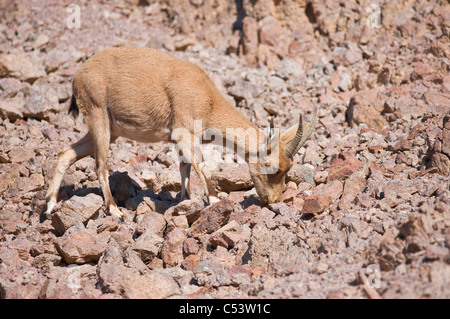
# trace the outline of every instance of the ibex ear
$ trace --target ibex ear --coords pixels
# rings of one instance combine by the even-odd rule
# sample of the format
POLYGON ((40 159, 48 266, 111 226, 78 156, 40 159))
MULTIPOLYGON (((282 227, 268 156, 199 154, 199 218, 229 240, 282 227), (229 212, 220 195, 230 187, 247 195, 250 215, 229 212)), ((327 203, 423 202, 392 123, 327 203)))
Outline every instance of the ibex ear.
POLYGON ((269 127, 267 129, 267 137, 271 138, 273 135, 274 137, 275 131, 274 118, 272 117, 271 116, 269 127))
POLYGON ((270 121, 270 124, 267 130, 267 134, 266 138, 265 143, 266 150, 270 153, 270 151, 275 149, 278 145, 280 135, 279 130, 274 124, 274 118, 272 117, 270 121))
POLYGON ((292 126, 283 133, 281 134, 280 138, 285 144, 289 144, 294 138, 298 129, 298 124, 296 124, 292 126))

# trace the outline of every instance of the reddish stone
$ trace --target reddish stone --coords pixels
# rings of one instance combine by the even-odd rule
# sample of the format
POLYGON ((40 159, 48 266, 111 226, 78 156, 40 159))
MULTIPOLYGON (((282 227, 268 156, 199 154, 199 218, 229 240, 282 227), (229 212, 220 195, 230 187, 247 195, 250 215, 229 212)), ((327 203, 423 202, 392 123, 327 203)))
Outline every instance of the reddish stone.
POLYGON ((206 233, 212 233, 217 230, 228 222, 230 215, 234 208, 234 203, 227 199, 221 201, 205 208, 200 212, 200 216, 192 225, 190 229, 190 233, 194 238, 198 238, 206 233))
POLYGON ((106 248, 106 245, 98 242, 96 237, 89 233, 84 231, 75 231, 66 237, 60 237, 55 240, 55 245, 59 253, 66 263, 70 264, 74 263, 81 264, 93 261, 97 261, 106 248))
POLYGON ((323 211, 329 207, 332 201, 331 195, 315 194, 309 196, 305 198, 305 201, 303 206, 302 213, 307 214, 314 214, 323 212, 323 211))
POLYGON ((328 172, 328 179, 327 181, 328 183, 335 180, 344 180, 356 171, 363 162, 353 157, 351 157, 345 160, 338 159, 334 161, 330 168, 328 172))
POLYGON ((256 62, 256 58, 258 43, 258 35, 257 28, 258 30, 257 22, 255 19, 247 15, 242 21, 243 39, 242 37, 243 50, 246 57, 246 62, 253 66, 256 62))
POLYGON ((253 181, 252 181, 247 165, 226 164, 221 167, 221 171, 217 171, 211 174, 211 179, 217 186, 220 190, 227 193, 244 189, 247 189, 253 185, 253 181))
POLYGON ((260 43, 265 44, 272 46, 278 45, 280 38, 282 34, 282 30, 281 23, 275 18, 268 16, 262 20, 261 23, 262 24, 259 29, 259 37, 260 43))
POLYGON ((183 268, 188 271, 192 271, 201 259, 200 256, 196 255, 190 255, 186 257, 181 264, 182 268, 183 268))
POLYGON ((183 243, 183 250, 186 255, 188 255, 197 254, 199 250, 199 246, 197 242, 198 241, 193 238, 186 238, 183 243))
POLYGON ((183 244, 186 237, 184 231, 180 228, 176 228, 166 235, 167 237, 163 244, 161 251, 161 257, 165 265, 169 267, 174 267, 180 264, 183 260, 183 244))
POLYGON ((224 238, 220 235, 214 235, 209 238, 209 240, 210 244, 215 248, 219 246, 226 248, 228 248, 228 245, 224 238))
POLYGON ((288 188, 285 192, 282 193, 281 201, 284 202, 290 202, 296 197, 298 192, 297 189, 288 188))
POLYGON ((240 235, 236 233, 228 231, 224 231, 221 237, 223 238, 230 248, 234 247, 239 241, 243 239, 244 238, 240 235))
POLYGON ((254 204, 245 209, 244 212, 233 212, 230 216, 230 221, 234 220, 238 222, 238 223, 242 225, 244 224, 251 219, 258 215, 258 214, 261 210, 261 206, 257 205, 254 204))

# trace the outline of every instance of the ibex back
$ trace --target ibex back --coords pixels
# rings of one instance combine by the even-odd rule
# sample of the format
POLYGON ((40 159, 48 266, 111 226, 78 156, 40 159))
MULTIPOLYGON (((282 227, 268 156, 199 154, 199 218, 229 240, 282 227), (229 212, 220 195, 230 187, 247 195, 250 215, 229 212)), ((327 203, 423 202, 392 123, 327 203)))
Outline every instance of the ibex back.
POLYGON ((299 123, 280 135, 271 124, 267 134, 259 130, 226 101, 204 71, 198 66, 153 49, 132 47, 106 49, 89 58, 75 76, 73 82, 73 94, 69 111, 75 115, 81 110, 89 130, 82 139, 60 152, 52 182, 46 195, 47 205, 46 213, 50 214, 57 201, 60 186, 67 168, 76 161, 84 157, 94 154, 98 179, 110 214, 123 219, 123 214, 115 203, 109 187, 107 161, 110 143, 120 136, 146 143, 162 141, 176 143, 183 157, 180 165, 181 181, 181 201, 189 194, 189 180, 191 165, 202 181, 207 198, 213 194, 213 188, 209 179, 198 166, 202 159, 191 155, 196 153, 194 139, 194 124, 201 120, 201 132, 214 131, 221 134, 224 143, 230 141, 227 130, 232 129, 254 130, 257 139, 253 142, 244 136, 236 136, 227 146, 242 150, 249 165, 250 173, 262 205, 275 202, 280 199, 286 174, 293 164, 293 157, 311 134, 317 119, 315 110, 312 121, 304 133, 301 115, 299 123), (174 133, 178 128, 188 133, 189 138, 174 140, 174 133), (277 162, 277 168, 272 173, 265 173, 263 169, 277 162), (255 161, 248 160, 254 154, 255 161))

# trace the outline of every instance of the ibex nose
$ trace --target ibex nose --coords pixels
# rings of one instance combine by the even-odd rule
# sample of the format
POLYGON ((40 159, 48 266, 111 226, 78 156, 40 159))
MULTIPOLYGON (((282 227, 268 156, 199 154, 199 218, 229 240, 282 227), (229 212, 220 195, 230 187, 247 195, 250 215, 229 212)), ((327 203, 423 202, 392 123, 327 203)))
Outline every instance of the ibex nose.
POLYGON ((263 195, 265 196, 260 196, 260 202, 262 206, 267 206, 269 203, 269 199, 268 195, 263 195))
POLYGON ((264 195, 260 197, 260 201, 262 206, 267 206, 270 204, 278 202, 281 198, 281 194, 271 194, 267 195, 264 195))
POLYGON ((270 204, 278 202, 280 200, 280 196, 274 195, 276 196, 273 196, 269 197, 268 203, 270 204))
POLYGON ((265 197, 264 204, 265 205, 267 206, 269 204, 275 203, 279 201, 281 197, 281 195, 274 194, 270 194, 270 195, 263 196, 265 197))

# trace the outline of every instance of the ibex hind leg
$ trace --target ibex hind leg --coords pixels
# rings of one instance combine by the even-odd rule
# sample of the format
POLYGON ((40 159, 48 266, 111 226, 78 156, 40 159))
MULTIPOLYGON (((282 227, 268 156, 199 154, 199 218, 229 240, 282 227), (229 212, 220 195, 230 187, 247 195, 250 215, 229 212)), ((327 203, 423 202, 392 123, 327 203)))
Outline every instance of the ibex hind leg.
POLYGON ((106 206, 111 216, 115 216, 123 220, 124 216, 117 206, 115 202, 110 189, 108 177, 109 177, 107 161, 111 136, 109 128, 109 121, 106 116, 100 108, 95 108, 92 112, 88 121, 88 125, 93 139, 95 153, 96 168, 97 174, 104 198, 106 206))
POLYGON ((211 173, 208 168, 207 164, 204 162, 202 162, 198 164, 198 168, 197 174, 200 174, 201 177, 200 177, 204 185, 206 185, 206 189, 207 199, 209 204, 213 204, 220 201, 218 197, 217 193, 211 181, 211 173), (200 173, 198 173, 199 170, 200 173))
POLYGON ((204 187, 207 200, 209 204, 213 204, 220 201, 215 190, 213 185, 211 181, 211 174, 205 161, 199 145, 200 144, 194 145, 194 150, 196 155, 196 161, 192 164, 197 174, 201 180, 204 187))
POLYGON ((202 183, 208 203, 213 204, 219 201, 220 201, 215 190, 213 185, 211 181, 211 176, 207 166, 202 157, 202 162, 201 162, 197 164, 196 162, 192 163, 192 165, 196 173, 200 179, 202 183))
POLYGON ((91 134, 87 133, 84 137, 77 142, 66 148, 59 153, 57 162, 53 177, 46 195, 47 207, 45 214, 49 217, 53 208, 56 204, 59 191, 63 178, 68 167, 78 160, 90 155, 94 154, 94 146, 91 134))
POLYGON ((210 176, 205 172, 205 168, 206 164, 202 162, 198 165, 189 163, 183 163, 183 161, 180 165, 181 180, 181 184, 180 201, 191 198, 190 193, 190 175, 191 167, 193 166, 202 183, 206 195, 209 203, 212 204, 219 201, 213 186, 211 182, 210 176))
POLYGON ((181 185, 180 200, 181 201, 182 201, 186 199, 190 199, 190 179, 191 165, 190 163, 186 163, 182 161, 180 164, 181 185))

